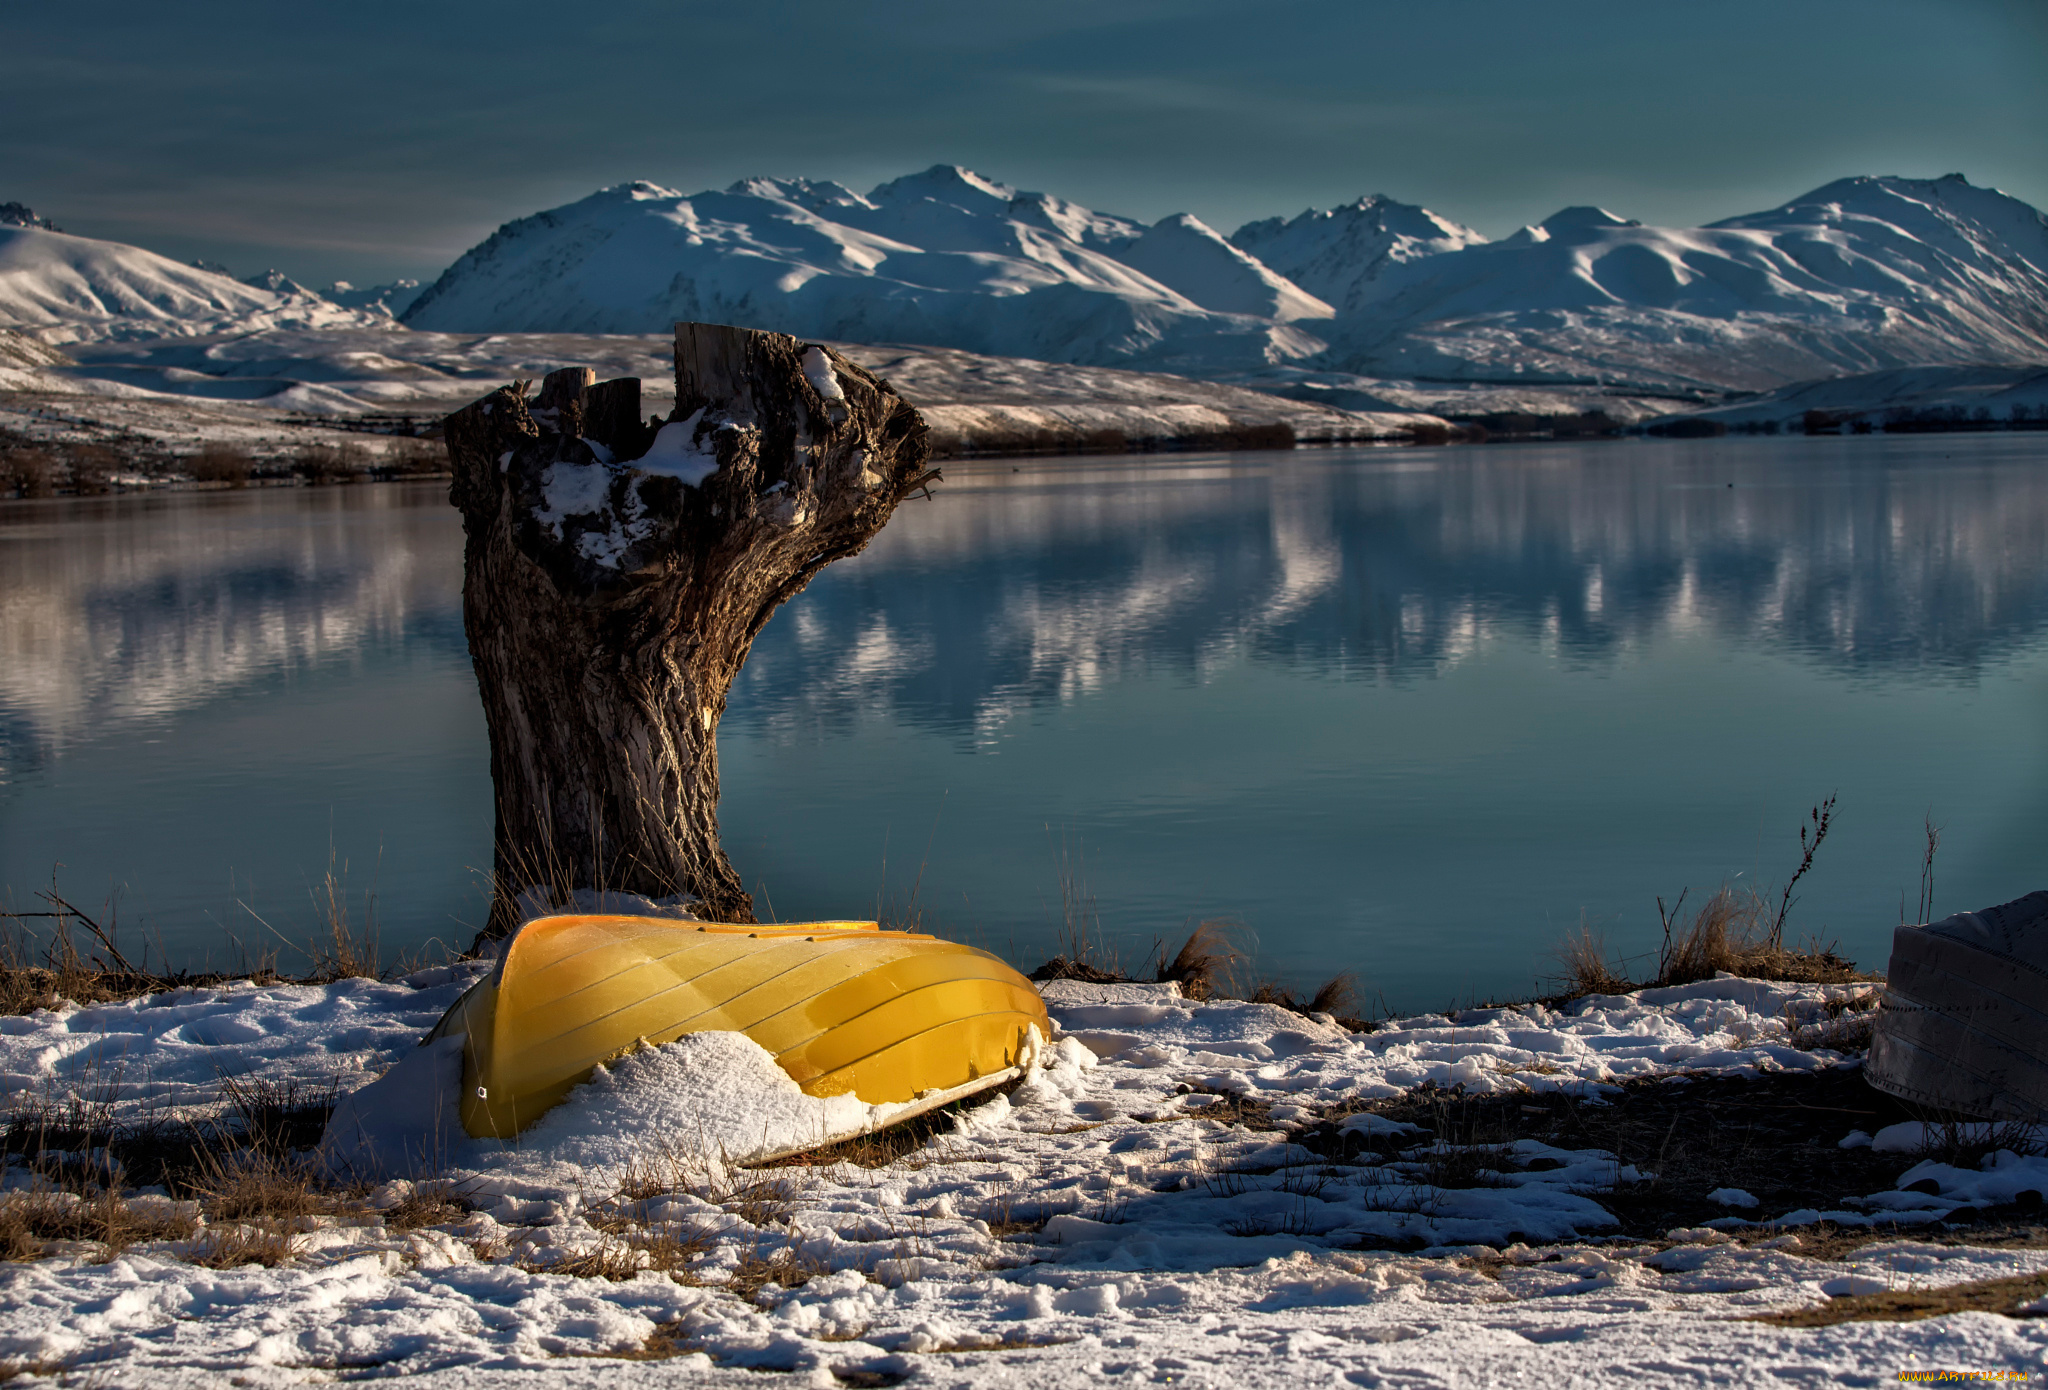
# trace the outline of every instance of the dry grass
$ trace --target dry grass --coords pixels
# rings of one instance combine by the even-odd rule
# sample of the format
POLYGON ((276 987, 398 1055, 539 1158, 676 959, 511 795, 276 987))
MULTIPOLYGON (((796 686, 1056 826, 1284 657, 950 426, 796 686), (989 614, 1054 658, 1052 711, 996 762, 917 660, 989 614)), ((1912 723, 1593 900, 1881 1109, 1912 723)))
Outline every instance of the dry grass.
MULTIPOLYGON (((321 880, 308 890, 316 921, 320 924, 300 949, 310 962, 311 970, 296 983, 323 984, 351 978, 381 978, 380 937, 376 916, 374 888, 361 893, 361 922, 354 917, 347 885, 348 866, 330 846, 330 862, 321 880)), ((292 949, 293 943, 246 903, 237 903, 282 945, 292 949)))
POLYGON ((86 1004, 126 999, 199 980, 183 975, 173 977, 146 969, 131 962, 117 945, 118 925, 111 901, 101 913, 105 923, 66 900, 55 887, 36 895, 46 906, 36 910, 0 911, 0 1010, 12 1015, 53 1007, 63 999, 86 1004), (40 939, 27 928, 30 921, 50 923, 47 936, 40 939), (76 928, 83 928, 88 942, 81 946, 76 928))
POLYGON ((0 1260, 25 1261, 41 1258, 46 1241, 92 1242, 101 1248, 100 1259, 111 1259, 138 1242, 188 1238, 196 1228, 193 1218, 156 1203, 132 1205, 110 1186, 85 1199, 72 1192, 43 1188, 0 1194, 0 1260))
POLYGON ((758 1247, 744 1255, 723 1287, 745 1300, 755 1301, 763 1289, 772 1284, 786 1290, 800 1288, 811 1279, 830 1272, 828 1264, 806 1254, 792 1243, 764 1254, 758 1247))
POLYGON ((297 1079, 275 1081, 252 1077, 222 1077, 221 1090, 226 1119, 233 1128, 240 1144, 280 1159, 293 1151, 307 1149, 318 1143, 339 1094, 339 1078, 323 1086, 297 1079))
POLYGON ((1190 1087, 1190 1094, 1215 1096, 1216 1102, 1200 1109, 1186 1112, 1198 1118, 1215 1121, 1226 1126, 1241 1126, 1252 1131, 1272 1131, 1281 1128, 1270 1118, 1270 1103, 1237 1093, 1213 1090, 1206 1087, 1190 1087))
POLYGON ((351 1198, 361 1196, 358 1190, 330 1188, 321 1183, 309 1163, 252 1149, 224 1154, 206 1153, 192 1186, 209 1221, 271 1221, 292 1222, 308 1216, 337 1214, 354 1208, 351 1198))
POLYGON ((951 1355, 1031 1349, 1070 1344, 1080 1339, 1076 1337, 980 1334, 966 1336, 956 1341, 928 1348, 924 1354, 951 1355))
POLYGON ((1808 983, 1847 983, 1864 979, 1853 963, 1817 943, 1799 952, 1781 945, 1782 917, 1761 894, 1723 886, 1697 911, 1690 926, 1676 931, 1680 901, 1666 917, 1655 985, 1678 985, 1710 978, 1723 971, 1748 977, 1808 983))
POLYGON ((1583 923, 1577 931, 1565 937, 1556 952, 1567 994, 1574 996, 1593 994, 1619 994, 1634 987, 1609 965, 1604 939, 1583 923))
POLYGON ((325 920, 326 930, 308 943, 313 959, 311 982, 322 983, 351 978, 379 978, 379 932, 376 924, 374 892, 363 894, 363 921, 360 927, 352 920, 345 880, 346 865, 339 873, 331 850, 330 865, 321 882, 313 891, 315 908, 325 920))
POLYGON ((1130 978, 1120 967, 1116 953, 1102 931, 1095 898, 1086 883, 1084 857, 1078 842, 1070 846, 1063 831, 1054 856, 1060 902, 1059 953, 1030 976, 1034 980, 1073 979, 1095 982, 1126 982, 1130 978))
POLYGON ((530 1273, 544 1273, 581 1278, 603 1279, 609 1282, 627 1282, 637 1278, 642 1269, 649 1267, 647 1252, 623 1233, 603 1233, 596 1242, 578 1251, 556 1254, 544 1259, 523 1259, 512 1262, 520 1269, 530 1273))
POLYGON ((1354 975, 1344 972, 1325 981, 1306 1000, 1272 981, 1263 982, 1248 996, 1252 1002, 1270 1003, 1304 1016, 1328 1015, 1356 1031, 1368 1029, 1369 1025, 1364 1020, 1348 1017, 1355 1013, 1358 1003, 1358 994, 1354 975))
POLYGON ((209 1268, 232 1269, 255 1265, 271 1268, 287 1263, 296 1252, 300 1237, 281 1223, 267 1220, 212 1228, 200 1248, 186 1257, 190 1263, 209 1268))
POLYGON ((1958 1168, 1978 1169, 1987 1157, 2001 1150, 2022 1154, 2039 1151, 2043 1143, 2043 1129, 2040 1124, 2023 1121, 2008 1121, 1988 1123, 1949 1116, 1924 1114, 1916 1107, 1908 1105, 1907 1109, 1917 1114, 1927 1127, 1916 1158, 1933 1160, 1958 1168))
POLYGON ((1235 933, 1240 930, 1239 924, 1226 919, 1209 919, 1198 922, 1171 961, 1166 958, 1163 944, 1158 947, 1154 981, 1178 983, 1184 997, 1199 1000, 1226 996, 1237 989, 1237 977, 1246 960, 1245 953, 1236 945, 1235 933))
POLYGON ((1800 950, 1788 949, 1773 938, 1774 927, 1781 930, 1776 908, 1760 893, 1723 886, 1696 911, 1688 925, 1680 917, 1685 894, 1668 912, 1658 900, 1665 931, 1654 974, 1639 985, 1609 961, 1603 940, 1586 926, 1566 938, 1557 952, 1566 999, 1593 994, 1621 994, 1640 988, 1680 985, 1713 978, 1722 972, 1747 978, 1822 984, 1853 983, 1873 979, 1832 947, 1815 942, 1800 950))
POLYGON ((381 1214, 386 1229, 396 1232, 405 1232, 456 1223, 474 1209, 474 1205, 461 1195, 445 1190, 416 1188, 395 1206, 384 1209, 381 1214))
MULTIPOLYGON (((1769 894, 1724 884, 1695 912, 1689 925, 1682 918, 1685 891, 1668 910, 1660 897, 1657 903, 1663 934, 1654 977, 1638 985, 1608 959, 1603 940, 1584 925, 1562 943, 1557 952, 1565 999, 1600 993, 1624 993, 1640 987, 1680 985, 1711 978, 1721 972, 1747 977, 1801 983, 1848 983, 1875 979, 1816 938, 1803 949, 1788 949, 1783 942, 1786 919, 1796 899, 1793 889, 1808 872, 1830 829, 1836 802, 1833 795, 1812 809, 1800 832, 1801 858, 1773 903, 1769 894)), ((1934 831, 1930 828, 1923 899, 1930 897, 1934 831)))
MULTIPOLYGON (((1152 982, 1178 984, 1184 997, 1197 1000, 1241 998, 1275 1005, 1306 1016, 1327 1014, 1352 1031, 1371 1031, 1372 1023, 1355 1015, 1360 1002, 1355 977, 1347 971, 1325 981, 1306 998, 1271 980, 1262 981, 1247 992, 1240 977, 1251 961, 1249 953, 1238 944, 1244 925, 1229 919, 1205 919, 1196 924, 1178 951, 1169 959, 1162 942, 1154 942, 1152 982)), ((1117 965, 1115 956, 1100 945, 1099 927, 1094 926, 1093 899, 1071 889, 1063 867, 1062 894, 1070 909, 1062 933, 1063 952, 1030 973, 1032 981, 1069 979, 1095 983, 1130 983, 1132 978, 1117 965), (1072 906, 1078 896, 1087 909, 1078 913, 1072 906)))
POLYGON ((2016 1317, 2041 1315, 2021 1313, 2022 1306, 2048 1295, 2048 1272, 1958 1284, 1936 1289, 1904 1290, 1832 1298, 1818 1307, 1761 1315, 1748 1320, 1783 1327, 1809 1328, 1870 1321, 1905 1322, 1967 1311, 1996 1313, 2016 1317))
MULTIPOLYGON (((301 952, 312 965, 308 974, 290 977, 279 974, 275 951, 251 954, 231 937, 238 963, 234 970, 199 972, 151 968, 146 943, 133 960, 120 947, 116 906, 112 900, 96 917, 63 896, 55 887, 37 893, 41 908, 0 911, 0 1015, 26 1014, 67 1000, 83 1005, 124 1000, 174 989, 215 987, 232 981, 320 984, 351 977, 382 977, 373 891, 360 895, 360 920, 346 887, 346 868, 331 857, 328 872, 311 893, 319 928, 299 946, 243 905, 284 947, 301 952)), ((410 957, 400 962, 401 970, 417 969, 431 962, 410 957)))
POLYGON ((75 1367, 72 1360, 60 1358, 42 1358, 30 1361, 0 1359, 0 1384, 5 1384, 23 1376, 57 1378, 61 1381, 75 1367))
POLYGON ((632 1348, 599 1352, 575 1353, 578 1357, 632 1361, 656 1361, 667 1360, 703 1351, 702 1344, 688 1334, 682 1320, 659 1324, 642 1343, 632 1348))

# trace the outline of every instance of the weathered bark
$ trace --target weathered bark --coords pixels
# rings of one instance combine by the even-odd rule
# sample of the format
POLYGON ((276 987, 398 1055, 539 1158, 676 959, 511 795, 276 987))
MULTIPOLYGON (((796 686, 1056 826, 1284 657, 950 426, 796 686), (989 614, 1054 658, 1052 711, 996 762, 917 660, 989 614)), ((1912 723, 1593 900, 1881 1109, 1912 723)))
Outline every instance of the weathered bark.
POLYGON ((658 420, 641 422, 636 378, 593 384, 588 368, 552 372, 530 405, 522 383, 497 391, 446 420, 455 502, 466 525, 464 618, 490 733, 496 802, 495 897, 488 937, 511 929, 518 895, 541 889, 554 904, 581 890, 655 898, 694 896, 703 917, 753 922, 752 903, 718 843, 716 732, 730 685, 769 616, 826 564, 861 551, 904 498, 932 481, 924 421, 882 381, 836 353, 780 335, 705 324, 677 325, 677 402, 665 435, 658 420))

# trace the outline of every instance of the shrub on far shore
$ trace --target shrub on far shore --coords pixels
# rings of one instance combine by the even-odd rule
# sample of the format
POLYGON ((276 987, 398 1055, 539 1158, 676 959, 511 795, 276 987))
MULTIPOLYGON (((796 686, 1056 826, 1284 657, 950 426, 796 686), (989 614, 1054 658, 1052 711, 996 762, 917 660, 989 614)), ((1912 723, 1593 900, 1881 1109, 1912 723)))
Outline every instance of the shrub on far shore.
POLYGON ((376 470, 380 475, 393 478, 417 477, 448 473, 450 466, 447 451, 439 440, 422 438, 398 440, 382 457, 376 470))
POLYGON ((185 461, 185 469, 196 481, 222 483, 232 488, 246 487, 254 464, 248 454, 226 445, 210 445, 185 461))
POLYGON ((120 457, 111 449, 101 445, 86 444, 74 446, 66 451, 72 493, 81 496, 103 495, 113 489, 112 479, 121 462, 120 457))
POLYGON ((46 449, 18 447, 0 453, 0 490, 24 498, 48 497, 54 493, 55 461, 46 449))
POLYGON ((359 474, 367 472, 370 466, 365 448, 358 444, 348 442, 337 445, 313 445, 301 449, 291 462, 291 470, 310 485, 353 482, 359 474))

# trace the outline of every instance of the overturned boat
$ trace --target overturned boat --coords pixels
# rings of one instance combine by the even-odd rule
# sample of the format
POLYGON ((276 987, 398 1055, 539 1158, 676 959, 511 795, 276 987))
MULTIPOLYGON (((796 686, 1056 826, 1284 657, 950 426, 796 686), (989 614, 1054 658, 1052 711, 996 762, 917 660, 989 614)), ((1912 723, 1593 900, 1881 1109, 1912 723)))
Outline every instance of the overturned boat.
POLYGON ((454 1004, 426 1040, 463 1038, 461 1122, 470 1136, 512 1139, 606 1062, 698 1031, 741 1032, 767 1051, 804 1092, 818 1098, 852 1094, 870 1106, 888 1104, 891 1123, 1019 1077, 1051 1029, 1042 1000, 1026 978, 987 952, 921 934, 883 930, 868 920, 744 926, 623 915, 562 915, 531 920, 512 937, 493 971, 454 1004))
POLYGON ((2033 1124, 2048 1122, 2048 891, 2038 891, 2008 903, 1922 925, 1901 925, 1895 932, 1884 1003, 1878 1015, 1864 1069, 1865 1080, 1882 1091, 1940 1113, 2033 1124))

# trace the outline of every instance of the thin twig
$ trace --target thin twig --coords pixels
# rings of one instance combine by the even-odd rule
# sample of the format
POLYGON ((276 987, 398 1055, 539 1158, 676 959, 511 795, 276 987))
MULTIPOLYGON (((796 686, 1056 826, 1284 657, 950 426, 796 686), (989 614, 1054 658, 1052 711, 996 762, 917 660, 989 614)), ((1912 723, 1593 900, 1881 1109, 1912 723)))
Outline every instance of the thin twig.
POLYGON ((114 944, 109 935, 95 920, 75 907, 56 893, 53 888, 50 892, 39 891, 38 896, 80 920, 113 957, 113 964, 123 971, 132 975, 146 974, 130 963, 114 944))
POLYGON ((1783 925, 1793 899, 1792 889, 1811 867, 1816 852, 1828 831, 1837 797, 1831 794, 1825 801, 1811 811, 1812 840, 1808 843, 1808 826, 1801 826, 1800 834, 1803 853, 1801 862, 1782 890, 1780 905, 1768 937, 1769 944, 1774 950, 1781 947, 1783 925))

